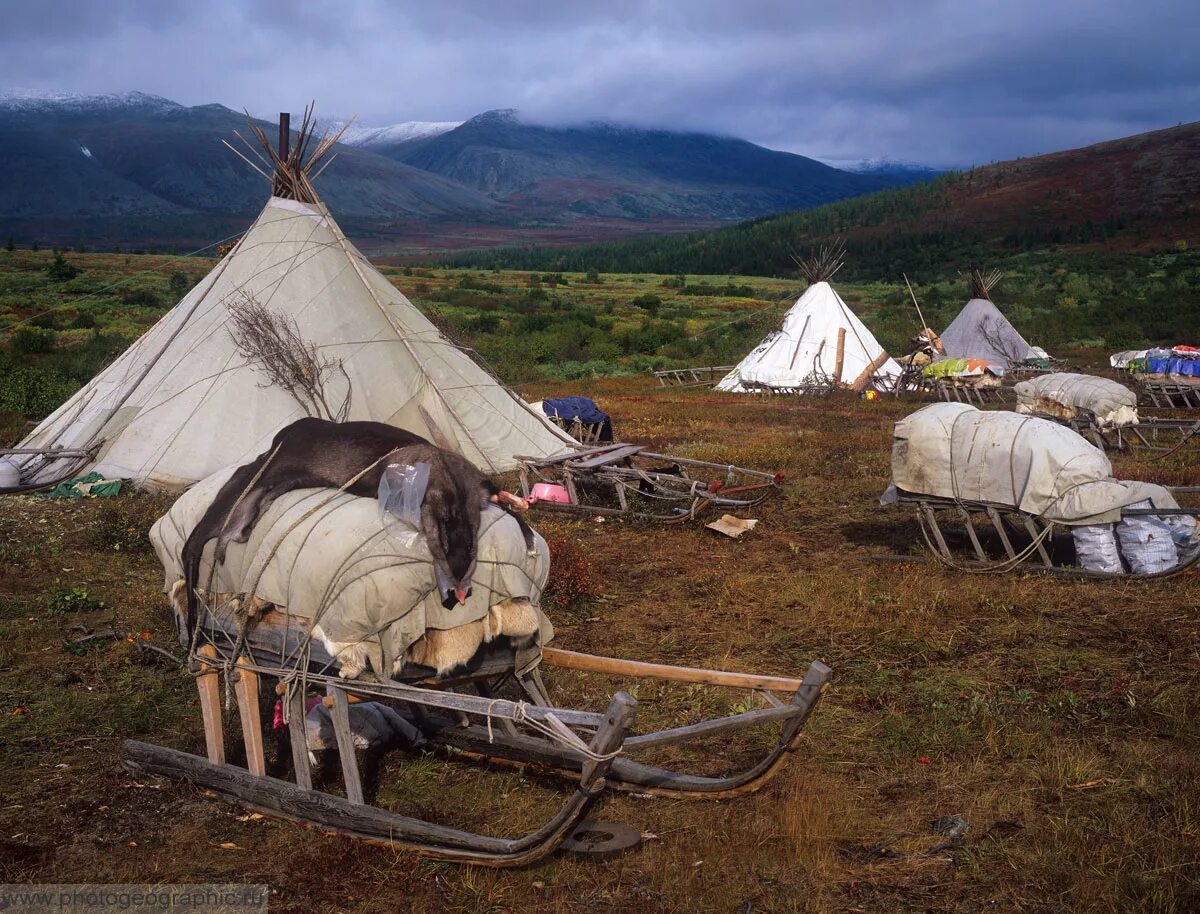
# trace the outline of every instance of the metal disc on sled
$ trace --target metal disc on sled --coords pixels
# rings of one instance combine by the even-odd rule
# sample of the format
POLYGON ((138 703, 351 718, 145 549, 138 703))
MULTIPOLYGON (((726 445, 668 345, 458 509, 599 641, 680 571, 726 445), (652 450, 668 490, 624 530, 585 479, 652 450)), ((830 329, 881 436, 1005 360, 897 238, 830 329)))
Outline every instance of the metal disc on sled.
POLYGON ((640 830, 624 824, 587 819, 579 823, 561 845, 564 850, 574 853, 598 856, 613 856, 639 846, 642 840, 640 830))

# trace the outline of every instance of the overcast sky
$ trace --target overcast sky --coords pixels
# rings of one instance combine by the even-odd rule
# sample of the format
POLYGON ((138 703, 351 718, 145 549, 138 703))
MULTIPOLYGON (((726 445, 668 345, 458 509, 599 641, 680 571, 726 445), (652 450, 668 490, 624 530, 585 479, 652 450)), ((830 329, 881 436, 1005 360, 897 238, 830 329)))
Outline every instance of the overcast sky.
POLYGON ((836 163, 881 157, 933 164, 964 165, 1058 150, 1200 118, 1200 4, 1195 0, 1003 0, 877 0, 659 0, 469 0, 290 2, 283 0, 0 0, 0 88, 97 93, 142 90, 189 104, 217 102, 268 117, 316 98, 319 116, 357 112, 369 126, 408 120, 459 120, 491 108, 512 107, 543 123, 602 119, 633 124, 719 132, 836 163))

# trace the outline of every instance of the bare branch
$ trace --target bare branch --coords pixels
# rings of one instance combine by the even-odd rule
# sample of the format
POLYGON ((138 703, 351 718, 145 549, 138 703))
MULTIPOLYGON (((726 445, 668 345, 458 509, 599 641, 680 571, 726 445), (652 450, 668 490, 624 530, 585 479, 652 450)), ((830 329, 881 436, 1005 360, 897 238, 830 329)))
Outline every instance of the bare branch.
POLYGON ((352 385, 342 360, 323 356, 317 347, 303 338, 295 321, 282 313, 271 310, 244 292, 240 300, 229 305, 230 333, 239 351, 255 369, 264 374, 268 380, 260 386, 277 386, 289 392, 308 415, 343 422, 349 414, 352 395, 352 385), (346 394, 336 410, 330 407, 326 393, 327 381, 338 372, 346 381, 346 394))

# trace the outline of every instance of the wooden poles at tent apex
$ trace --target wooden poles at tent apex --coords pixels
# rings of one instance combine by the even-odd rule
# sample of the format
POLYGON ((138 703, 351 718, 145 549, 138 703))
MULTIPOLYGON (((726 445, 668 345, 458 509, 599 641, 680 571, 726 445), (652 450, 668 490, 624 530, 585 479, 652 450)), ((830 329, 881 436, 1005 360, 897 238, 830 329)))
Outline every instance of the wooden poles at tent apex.
POLYGON ((353 116, 336 133, 324 135, 312 146, 317 124, 313 116, 314 104, 310 102, 306 107, 298 130, 295 144, 291 145, 290 114, 285 112, 280 115, 278 147, 271 143, 265 132, 246 111, 249 129, 256 142, 252 142, 235 130, 235 136, 244 143, 250 157, 225 140, 223 144, 237 155, 255 171, 271 183, 273 196, 316 205, 320 200, 312 183, 337 156, 330 151, 353 121, 353 116))

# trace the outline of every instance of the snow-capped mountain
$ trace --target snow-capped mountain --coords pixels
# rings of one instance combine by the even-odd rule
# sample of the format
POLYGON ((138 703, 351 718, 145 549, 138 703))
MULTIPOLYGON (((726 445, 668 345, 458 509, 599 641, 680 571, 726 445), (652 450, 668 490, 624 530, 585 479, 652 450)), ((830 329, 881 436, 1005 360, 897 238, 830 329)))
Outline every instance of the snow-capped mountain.
MULTIPOLYGON (((365 148, 383 145, 391 146, 416 140, 437 136, 459 127, 462 121, 407 121, 387 126, 373 127, 353 122, 343 133, 340 142, 350 145, 365 148)), ((336 133, 345 122, 337 121, 329 125, 329 133, 336 133)))
POLYGON ((60 92, 48 92, 17 88, 0 93, 0 108, 8 113, 102 114, 123 109, 135 109, 143 113, 178 111, 183 109, 182 105, 163 97, 135 91, 94 95, 60 92))

